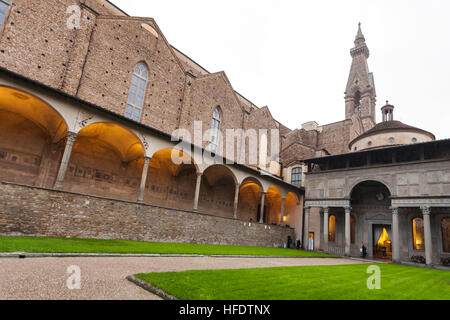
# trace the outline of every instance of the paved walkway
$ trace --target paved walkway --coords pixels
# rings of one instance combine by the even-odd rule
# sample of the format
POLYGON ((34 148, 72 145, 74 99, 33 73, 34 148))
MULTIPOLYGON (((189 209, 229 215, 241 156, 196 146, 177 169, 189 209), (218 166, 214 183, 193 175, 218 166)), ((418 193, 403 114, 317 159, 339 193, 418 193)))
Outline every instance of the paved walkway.
POLYGON ((96 258, 28 258, 24 259, 10 258, 0 258, 0 300, 13 299, 44 299, 48 300, 59 299, 81 299, 85 300, 110 299, 131 300, 140 299, 156 300, 160 298, 125 280, 128 275, 140 273, 193 270, 252 268, 291 266, 324 265, 358 264, 364 262, 346 259, 320 258, 244 258, 174 257, 146 258, 96 258), (69 276, 66 269, 73 265, 80 267, 81 271, 81 290, 68 290, 66 282, 69 276))

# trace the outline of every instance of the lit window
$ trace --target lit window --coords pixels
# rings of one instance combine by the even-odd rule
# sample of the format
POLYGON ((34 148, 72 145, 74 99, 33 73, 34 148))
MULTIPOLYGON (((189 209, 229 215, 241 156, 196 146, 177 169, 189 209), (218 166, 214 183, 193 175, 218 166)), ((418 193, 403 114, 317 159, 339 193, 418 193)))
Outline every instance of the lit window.
POLYGON ((0 28, 1 28, 5 19, 8 9, 12 2, 12 0, 0 0, 0 28))
POLYGON ((355 243, 356 241, 356 221, 354 217, 352 215, 351 218, 351 243, 355 243))
POLYGON ((294 185, 301 185, 302 183, 302 169, 301 167, 297 167, 292 169, 291 178, 291 184, 294 185))
POLYGON ((442 221, 442 230, 443 248, 443 252, 450 253, 450 218, 444 218, 442 221))
POLYGON ((424 226, 423 219, 421 218, 417 218, 413 219, 413 241, 414 241, 413 245, 415 250, 424 250, 424 226))
POLYGON ((139 121, 140 119, 145 97, 145 94, 148 77, 148 71, 146 66, 144 63, 140 63, 134 68, 129 95, 126 108, 125 117, 132 119, 132 120, 139 121))
POLYGON ((208 148, 209 151, 214 153, 217 151, 219 134, 220 130, 221 118, 221 114, 220 109, 218 106, 214 111, 213 113, 211 129, 211 134, 209 143, 208 148))
POLYGON ((328 238, 329 242, 335 242, 336 226, 336 217, 333 215, 332 214, 329 218, 329 233, 328 238))

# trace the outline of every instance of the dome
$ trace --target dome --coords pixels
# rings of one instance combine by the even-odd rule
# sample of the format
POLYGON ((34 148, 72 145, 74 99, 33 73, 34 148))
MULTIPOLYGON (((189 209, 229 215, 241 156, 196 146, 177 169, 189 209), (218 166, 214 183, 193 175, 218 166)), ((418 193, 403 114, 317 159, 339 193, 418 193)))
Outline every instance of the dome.
POLYGON ((411 126, 398 121, 393 120, 393 106, 388 104, 382 108, 383 116, 383 122, 379 123, 350 142, 349 145, 350 150, 357 151, 388 146, 403 145, 434 141, 436 137, 431 133, 422 129, 411 126))

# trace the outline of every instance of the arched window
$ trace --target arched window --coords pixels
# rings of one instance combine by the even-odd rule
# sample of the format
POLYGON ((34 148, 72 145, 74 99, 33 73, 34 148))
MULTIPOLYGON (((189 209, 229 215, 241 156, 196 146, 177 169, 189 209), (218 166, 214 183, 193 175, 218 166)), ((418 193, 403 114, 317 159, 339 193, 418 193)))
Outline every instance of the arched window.
POLYGON ((413 219, 413 244, 414 250, 424 250, 424 226, 423 219, 421 218, 417 218, 413 219))
POLYGON ((221 114, 220 107, 216 107, 213 113, 211 129, 211 134, 209 143, 208 150, 214 153, 217 151, 219 134, 220 130, 221 118, 221 114))
POLYGON ((1 28, 3 24, 10 5, 11 5, 12 1, 13 0, 0 0, 0 28, 1 28))
POLYGON ((336 218, 334 215, 330 215, 329 220, 329 231, 328 238, 329 242, 335 242, 336 228, 336 218))
POLYGON ((356 221, 354 217, 355 216, 351 216, 351 243, 355 243, 356 241, 356 221))
POLYGON ((443 248, 443 252, 450 253, 450 218, 444 218, 442 221, 442 232, 443 248))
POLYGON ((145 93, 147 84, 148 76, 148 69, 144 63, 140 63, 134 68, 129 95, 126 108, 125 117, 136 121, 140 120, 145 97, 145 93))
POLYGON ((296 185, 301 185, 302 183, 302 169, 301 167, 297 167, 292 169, 291 178, 291 184, 296 185))

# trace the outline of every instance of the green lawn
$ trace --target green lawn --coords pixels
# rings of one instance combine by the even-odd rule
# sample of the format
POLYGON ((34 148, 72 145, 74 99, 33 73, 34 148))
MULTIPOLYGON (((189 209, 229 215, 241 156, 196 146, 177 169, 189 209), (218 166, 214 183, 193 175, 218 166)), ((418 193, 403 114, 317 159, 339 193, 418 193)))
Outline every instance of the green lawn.
POLYGON ((160 243, 118 240, 78 239, 53 238, 43 237, 18 237, 0 236, 0 252, 16 252, 39 253, 111 253, 134 254, 189 254, 212 255, 244 255, 267 256, 286 256, 309 257, 326 256, 333 257, 325 254, 295 250, 274 248, 233 246, 210 245, 194 244, 160 243))
POLYGON ((367 285, 367 279, 372 275, 366 273, 369 265, 359 264, 357 265, 293 267, 260 269, 218 270, 139 274, 137 277, 158 287, 170 294, 184 300, 386 300, 450 300, 450 272, 438 270, 387 264, 377 264, 381 270, 381 290, 368 290, 367 285))

